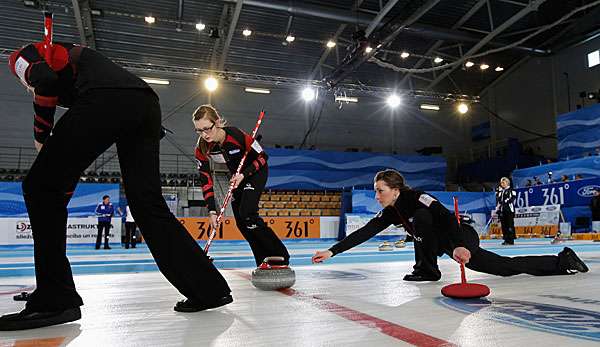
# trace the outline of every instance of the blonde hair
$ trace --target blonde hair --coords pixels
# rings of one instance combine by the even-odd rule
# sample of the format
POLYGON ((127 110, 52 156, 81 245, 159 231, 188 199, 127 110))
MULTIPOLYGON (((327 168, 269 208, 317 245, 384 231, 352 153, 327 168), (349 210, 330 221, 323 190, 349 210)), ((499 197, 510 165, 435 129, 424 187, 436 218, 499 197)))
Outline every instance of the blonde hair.
MULTIPOLYGON (((212 122, 216 127, 221 128, 226 125, 226 121, 221 117, 216 109, 211 104, 205 104, 200 106, 193 112, 192 119, 193 121, 197 121, 202 119, 206 119, 212 122)), ((208 150, 208 143, 199 135, 197 146, 200 150, 203 155, 206 155, 208 150)))
POLYGON ((500 182, 506 181, 509 186, 510 184, 511 183, 509 178, 505 177, 502 177, 500 180, 500 182))

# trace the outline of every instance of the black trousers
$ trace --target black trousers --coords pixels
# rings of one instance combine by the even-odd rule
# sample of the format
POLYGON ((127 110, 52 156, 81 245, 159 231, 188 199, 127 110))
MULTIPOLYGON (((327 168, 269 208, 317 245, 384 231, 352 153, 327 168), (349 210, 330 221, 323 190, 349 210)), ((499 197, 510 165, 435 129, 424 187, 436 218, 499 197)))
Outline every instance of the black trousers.
POLYGON ((131 89, 95 89, 82 94, 73 106, 60 118, 36 159, 23 183, 24 196, 30 219, 34 240, 34 255, 37 287, 27 304, 27 308, 39 311, 61 310, 82 305, 82 300, 76 291, 69 262, 66 256, 66 240, 67 204, 82 172, 103 152, 116 142, 125 191, 132 212, 135 216, 149 248, 161 272, 185 297, 202 301, 211 301, 229 294, 230 290, 224 279, 188 232, 170 212, 161 193, 159 166, 159 151, 161 112, 157 97, 151 91, 131 89))
POLYGON ((125 237, 125 248, 128 249, 130 245, 131 242, 131 248, 136 248, 136 240, 137 242, 136 235, 136 223, 134 222, 126 222, 125 225, 126 230, 125 237))
MULTIPOLYGON (((560 265, 558 256, 554 255, 509 257, 496 254, 479 247, 479 237, 476 231, 469 225, 463 224, 461 226, 466 247, 471 253, 471 258, 466 267, 475 271, 501 276, 510 276, 524 273, 537 276, 558 275, 569 274, 560 265)), ((434 226, 432 215, 426 208, 416 210, 413 220, 413 224, 415 235, 414 245, 416 262, 413 273, 429 276, 440 277, 441 273, 437 264, 437 257, 446 254, 452 257, 453 250, 448 239, 444 234, 446 227, 434 226)))
POLYGON ((109 246, 109 236, 111 224, 111 222, 105 222, 99 221, 98 224, 98 230, 96 242, 95 247, 97 249, 99 249, 101 244, 103 231, 104 229, 104 248, 108 248, 109 246))
POLYGON ((502 230, 503 238, 507 243, 514 243, 514 239, 516 238, 516 234, 514 224, 514 219, 515 213, 507 211, 502 211, 500 217, 501 226, 502 230))
POLYGON ((285 246, 275 233, 264 221, 258 214, 258 208, 260 197, 265 186, 268 176, 268 167, 265 166, 253 175, 243 180, 238 187, 233 192, 232 207, 238 228, 251 247, 257 266, 261 264, 264 259, 269 256, 280 256, 284 257, 284 263, 289 265, 289 254, 285 246))

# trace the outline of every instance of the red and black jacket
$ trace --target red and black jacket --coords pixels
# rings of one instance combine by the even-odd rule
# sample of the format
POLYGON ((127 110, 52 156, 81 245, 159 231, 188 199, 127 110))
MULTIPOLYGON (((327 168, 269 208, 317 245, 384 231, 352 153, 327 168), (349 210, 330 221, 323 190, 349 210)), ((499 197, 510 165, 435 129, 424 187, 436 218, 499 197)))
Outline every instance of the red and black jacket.
POLYGON ((208 144, 208 153, 203 154, 198 146, 195 150, 195 155, 198 165, 204 198, 207 203, 209 211, 216 211, 216 207, 214 198, 213 181, 212 177, 210 173, 209 158, 218 163, 223 162, 226 164, 231 174, 235 173, 244 154, 248 151, 248 155, 241 171, 245 178, 249 177, 261 169, 267 166, 267 155, 257 141, 253 139, 250 135, 235 127, 226 127, 222 129, 227 133, 223 144, 212 142, 208 144))
POLYGON ((31 43, 16 51, 9 58, 9 67, 12 73, 21 80, 21 82, 34 92, 34 138, 43 144, 53 128, 55 109, 57 105, 66 108, 71 108, 83 94, 92 89, 102 88, 123 89, 139 88, 152 90, 144 81, 116 64, 95 50, 88 48, 71 44, 57 43, 53 44, 49 62, 44 57, 43 43, 31 43))

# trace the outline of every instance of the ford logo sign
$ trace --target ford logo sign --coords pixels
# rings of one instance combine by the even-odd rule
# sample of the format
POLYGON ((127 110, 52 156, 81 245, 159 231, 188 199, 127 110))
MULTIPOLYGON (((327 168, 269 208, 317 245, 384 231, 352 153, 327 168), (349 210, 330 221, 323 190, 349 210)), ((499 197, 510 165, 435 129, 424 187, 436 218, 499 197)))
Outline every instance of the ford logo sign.
POLYGON ((600 186, 596 185, 589 185, 580 188, 577 190, 577 194, 582 197, 591 197, 594 195, 594 191, 598 189, 600 189, 600 186))

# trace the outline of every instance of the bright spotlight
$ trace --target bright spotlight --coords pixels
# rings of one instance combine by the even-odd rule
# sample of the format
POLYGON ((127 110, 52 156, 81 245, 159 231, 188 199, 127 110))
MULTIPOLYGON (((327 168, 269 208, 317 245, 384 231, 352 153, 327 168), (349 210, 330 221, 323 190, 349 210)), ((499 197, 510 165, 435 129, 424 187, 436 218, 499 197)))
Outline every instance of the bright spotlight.
POLYGON ((244 29, 242 32, 243 36, 247 37, 251 35, 252 33, 252 31, 248 29, 244 29))
POLYGON ((146 16, 145 18, 145 22, 149 24, 151 24, 155 23, 155 17, 151 16, 146 16))
POLYGON ((388 96, 387 101, 388 106, 392 107, 390 108, 395 108, 399 106, 401 103, 401 99, 398 95, 394 94, 388 96))
POLYGON ((365 52, 368 53, 370 53, 373 49, 372 47, 368 46, 365 48, 365 52))
POLYGON ((434 59, 434 63, 438 64, 444 61, 444 59, 440 57, 435 57, 434 59))
POLYGON ((480 65, 480 69, 483 70, 487 70, 489 67, 489 65, 484 63, 480 65))
POLYGON ((218 86, 218 80, 211 76, 205 79, 204 84, 205 88, 210 92, 212 92, 216 90, 218 86))
POLYGON ((306 87, 302 92, 302 98, 307 102, 312 101, 315 97, 315 92, 312 88, 306 87))
POLYGON ((475 65, 472 61, 467 61, 465 64, 466 67, 469 68, 475 65))
POLYGON ((334 40, 330 40, 326 43, 326 47, 328 48, 332 48, 336 46, 336 42, 332 41, 334 40))
POLYGON ((500 66, 496 67, 495 70, 496 72, 500 72, 504 70, 504 68, 500 66))
POLYGON ((457 109, 460 114, 465 114, 469 111, 469 107, 466 103, 462 102, 461 102, 457 105, 457 109))
POLYGON ((410 55, 409 53, 404 51, 404 52, 401 53, 400 57, 403 59, 405 59, 409 57, 410 55))
POLYGON ((205 29, 206 25, 202 23, 197 23, 195 26, 198 31, 203 31, 205 29))
POLYGON ((295 36, 292 35, 292 34, 289 34, 288 36, 287 34, 286 41, 290 43, 294 41, 295 41, 295 36))

